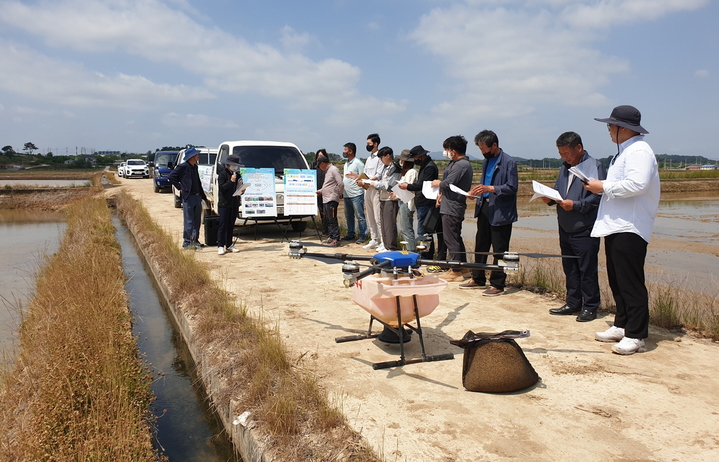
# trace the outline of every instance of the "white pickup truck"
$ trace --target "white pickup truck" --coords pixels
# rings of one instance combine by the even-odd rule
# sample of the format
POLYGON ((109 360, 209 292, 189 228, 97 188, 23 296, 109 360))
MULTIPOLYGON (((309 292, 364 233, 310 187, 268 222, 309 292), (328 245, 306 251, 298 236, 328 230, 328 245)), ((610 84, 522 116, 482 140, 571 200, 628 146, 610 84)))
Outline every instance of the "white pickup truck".
MULTIPOLYGON (((267 141, 230 141, 224 142, 219 146, 215 166, 200 166, 200 175, 203 179, 203 186, 210 202, 211 214, 217 215, 218 193, 217 181, 219 172, 224 168, 224 162, 229 155, 233 154, 237 156, 241 165, 246 168, 274 168, 275 175, 277 214, 276 221, 281 222, 288 222, 290 217, 284 215, 284 169, 309 169, 308 164, 301 150, 294 143, 267 141)), ((291 222, 293 230, 303 232, 308 223, 298 216, 293 216, 291 222)), ((239 220, 243 223, 245 219, 240 208, 239 220)), ((257 218, 259 220, 274 220, 276 217, 269 218, 257 218)))

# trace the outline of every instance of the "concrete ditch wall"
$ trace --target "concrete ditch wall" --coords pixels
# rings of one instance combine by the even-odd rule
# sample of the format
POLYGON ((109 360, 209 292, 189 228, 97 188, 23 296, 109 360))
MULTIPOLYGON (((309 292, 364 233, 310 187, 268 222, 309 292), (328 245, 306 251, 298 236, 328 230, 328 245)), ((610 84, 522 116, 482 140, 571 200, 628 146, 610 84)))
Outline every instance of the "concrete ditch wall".
MULTIPOLYGON (((235 449, 242 457, 244 462, 273 462, 265 456, 265 450, 252 426, 251 422, 246 426, 238 422, 243 411, 236 408, 236 403, 231 400, 229 405, 218 403, 217 396, 219 391, 221 379, 205 360, 205 355, 197 346, 194 341, 194 335, 187 320, 182 314, 177 305, 170 302, 171 292, 160 276, 159 270, 141 246, 137 246, 139 252, 150 271, 156 285, 160 290, 162 296, 172 315, 177 330, 186 344, 194 362, 197 374, 200 378, 205 391, 227 434, 235 449)), ((134 239, 134 230, 131 223, 126 223, 134 239)))

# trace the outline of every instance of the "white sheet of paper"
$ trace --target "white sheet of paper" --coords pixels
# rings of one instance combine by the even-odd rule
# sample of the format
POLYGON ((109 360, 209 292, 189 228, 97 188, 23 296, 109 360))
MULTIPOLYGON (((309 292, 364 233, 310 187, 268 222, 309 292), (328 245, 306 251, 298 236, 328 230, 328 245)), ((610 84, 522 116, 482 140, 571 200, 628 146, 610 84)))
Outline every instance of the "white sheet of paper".
POLYGON ((453 184, 450 184, 450 190, 451 190, 459 194, 461 194, 468 197, 473 197, 477 198, 481 197, 479 196, 472 195, 453 184))
POLYGON ((589 181, 590 179, 589 177, 585 175, 582 171, 577 168, 577 166, 575 166, 569 168, 569 172, 579 179, 581 181, 589 181))
POLYGON ((546 186, 538 182, 533 180, 533 189, 535 193, 530 200, 531 201, 539 197, 547 197, 556 201, 561 201, 563 199, 558 191, 552 188, 546 186))
POLYGON ((437 198, 439 194, 439 187, 432 187, 432 182, 430 181, 425 181, 424 183, 423 181, 422 194, 428 199, 437 199, 437 198))
POLYGON ((398 184, 391 188, 392 192, 401 200, 406 203, 408 203, 415 197, 415 193, 411 191, 400 189, 398 184))
POLYGON ((239 196, 243 194, 251 184, 249 183, 243 183, 243 184, 239 186, 233 194, 233 196, 239 196))
POLYGON ((368 184, 372 186, 374 186, 378 181, 379 180, 362 179, 363 183, 368 184))

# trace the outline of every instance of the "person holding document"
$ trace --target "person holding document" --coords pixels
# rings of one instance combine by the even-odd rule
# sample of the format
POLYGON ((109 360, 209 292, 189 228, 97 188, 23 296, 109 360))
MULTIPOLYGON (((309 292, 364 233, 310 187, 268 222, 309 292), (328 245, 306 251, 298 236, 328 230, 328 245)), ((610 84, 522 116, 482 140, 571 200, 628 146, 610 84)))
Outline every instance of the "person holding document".
POLYGON ((585 188, 594 193, 603 193, 592 233, 592 237, 604 237, 608 280, 616 305, 616 313, 613 325, 607 331, 595 333, 596 340, 604 342, 619 342, 611 348, 615 353, 626 355, 645 351, 644 339, 648 337, 649 310, 644 268, 647 249, 659 204, 660 194, 660 182, 657 162, 652 149, 644 139, 643 134, 649 133, 641 125, 641 114, 635 107, 625 105, 614 108, 609 118, 596 120, 606 124, 612 141, 617 145, 617 153, 610 163, 606 180, 590 180, 585 188))
MULTIPOLYGON (((475 252, 488 252, 491 246, 493 252, 499 253, 508 252, 513 223, 518 220, 517 205, 518 174, 516 161, 498 146, 498 137, 493 131, 485 130, 477 134, 474 141, 485 159, 482 170, 482 183, 470 191, 470 199, 478 198, 474 215, 477 219, 477 229, 475 245, 475 252)), ((483 296, 496 296, 504 293, 506 274, 502 271, 492 271, 490 275, 490 287, 483 292, 483 296)), ((472 270, 472 280, 460 285, 460 289, 477 289, 484 288, 486 283, 486 274, 484 270, 472 270)), ((475 263, 486 263, 487 255, 475 254, 475 263)), ((494 264, 498 263, 502 255, 494 255, 494 264)))
POLYGON ((560 157, 564 160, 554 187, 564 199, 558 201, 542 196, 544 203, 557 206, 560 247, 562 255, 580 257, 578 258, 563 258, 562 263, 566 286, 566 297, 564 306, 548 310, 551 315, 567 315, 578 314, 575 321, 586 322, 596 319, 600 301, 600 291, 598 279, 598 255, 600 244, 600 238, 590 236, 596 217, 601 195, 584 189, 582 178, 590 178, 601 180, 606 179, 606 170, 600 162, 593 158, 584 150, 581 138, 576 132, 566 132, 558 137, 556 144, 560 157), (578 171, 579 177, 570 171, 578 171))

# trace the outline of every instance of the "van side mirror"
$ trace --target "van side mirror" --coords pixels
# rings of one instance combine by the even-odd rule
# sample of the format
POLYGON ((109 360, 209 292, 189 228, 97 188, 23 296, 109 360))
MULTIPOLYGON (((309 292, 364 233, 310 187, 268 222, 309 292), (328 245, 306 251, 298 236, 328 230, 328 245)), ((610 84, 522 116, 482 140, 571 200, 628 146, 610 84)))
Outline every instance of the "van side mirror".
POLYGON ((167 166, 169 169, 173 169, 174 168, 173 163, 174 162, 168 162, 167 166))

